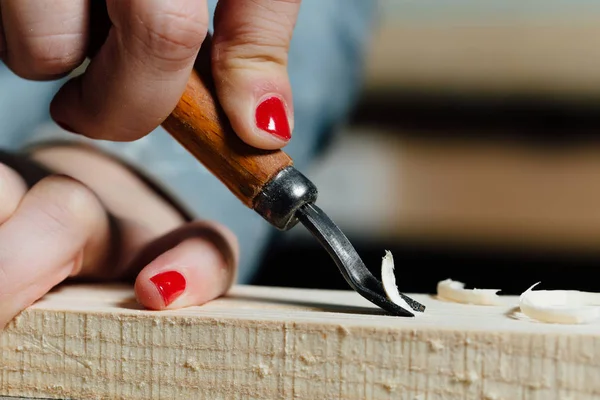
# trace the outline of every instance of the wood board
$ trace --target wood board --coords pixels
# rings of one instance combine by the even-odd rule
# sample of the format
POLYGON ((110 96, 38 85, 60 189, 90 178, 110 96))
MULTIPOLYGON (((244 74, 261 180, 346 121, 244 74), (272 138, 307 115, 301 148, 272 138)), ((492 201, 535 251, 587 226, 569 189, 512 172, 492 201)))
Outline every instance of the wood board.
POLYGON ((0 395, 84 399, 333 399, 511 399, 600 399, 600 324, 572 326, 543 324, 522 319, 511 305, 499 307, 473 306, 444 302, 427 295, 413 296, 428 307, 426 314, 418 318, 388 317, 354 292, 267 288, 236 286, 229 295, 203 306, 163 312, 143 311, 134 300, 131 288, 120 286, 62 286, 22 313, 0 335, 0 395))
POLYGON ((516 13, 499 18, 494 13, 487 17, 466 15, 462 18, 410 18, 406 12, 403 17, 391 16, 385 19, 375 32, 367 51, 366 64, 365 90, 372 93, 394 89, 402 92, 411 91, 432 93, 436 95, 442 93, 499 96, 513 95, 558 97, 564 99, 597 99, 599 95, 600 71, 600 48, 594 39, 600 33, 598 12, 583 12, 577 15, 524 17, 516 13))

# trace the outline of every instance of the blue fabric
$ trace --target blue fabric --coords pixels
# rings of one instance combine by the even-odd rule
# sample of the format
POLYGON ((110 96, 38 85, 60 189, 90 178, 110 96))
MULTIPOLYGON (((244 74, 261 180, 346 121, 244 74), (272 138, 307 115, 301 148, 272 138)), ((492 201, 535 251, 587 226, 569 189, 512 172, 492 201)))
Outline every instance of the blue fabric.
MULTIPOLYGON (((304 0, 291 45, 289 60, 289 70, 294 96, 295 121, 294 138, 286 148, 301 171, 309 165, 325 135, 344 119, 356 96, 361 74, 362 54, 368 40, 376 2, 363 0, 304 0)), ((239 283, 247 283, 255 272, 259 258, 274 230, 257 215, 246 208, 213 176, 166 133, 161 127, 146 137, 131 143, 91 142, 104 150, 116 155, 149 174, 175 194, 200 218, 216 220, 230 227, 239 238, 241 249, 239 283)), ((51 139, 86 140, 63 132, 49 120, 48 103, 63 81, 49 83, 29 82, 15 77, 0 63, 0 147, 17 149, 25 145, 51 139)), ((209 5, 212 16, 216 4, 214 0, 209 5)))

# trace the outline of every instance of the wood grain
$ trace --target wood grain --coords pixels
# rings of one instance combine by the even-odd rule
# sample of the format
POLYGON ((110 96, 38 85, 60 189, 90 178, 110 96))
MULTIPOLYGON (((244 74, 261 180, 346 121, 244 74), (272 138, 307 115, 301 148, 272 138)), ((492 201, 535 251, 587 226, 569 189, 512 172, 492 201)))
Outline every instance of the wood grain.
POLYGON ((414 295, 415 299, 427 305, 427 315, 411 319, 385 316, 354 292, 264 288, 237 286, 228 296, 203 306, 164 312, 139 310, 130 288, 117 286, 65 286, 51 293, 17 317, 0 335, 0 395, 84 399, 404 399, 508 399, 600 399, 600 324, 573 326, 543 324, 521 319, 510 304, 499 307, 472 306, 443 302, 426 295, 414 295))
POLYGON ((284 168, 293 164, 291 158, 281 150, 269 151, 256 149, 244 143, 235 133, 216 102, 210 74, 203 74, 202 79, 195 70, 191 75, 183 95, 175 109, 162 125, 167 131, 218 178, 248 207, 253 208, 255 198, 273 177, 284 168))

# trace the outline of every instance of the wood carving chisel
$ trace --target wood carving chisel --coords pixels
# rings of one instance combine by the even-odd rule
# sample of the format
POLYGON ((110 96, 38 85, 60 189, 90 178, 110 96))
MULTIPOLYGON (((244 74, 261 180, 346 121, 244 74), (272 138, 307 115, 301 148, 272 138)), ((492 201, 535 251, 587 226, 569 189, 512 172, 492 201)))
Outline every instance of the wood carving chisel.
POLYGON ((270 151, 256 149, 243 142, 232 129, 217 100, 210 64, 210 37, 208 37, 201 50, 183 95, 176 107, 162 125, 169 133, 222 182, 248 207, 256 212, 277 229, 287 231, 300 222, 310 231, 327 251, 350 286, 366 299, 392 314, 399 316, 414 316, 413 311, 422 312, 426 307, 407 296, 400 294, 413 310, 404 309, 388 299, 381 283, 367 268, 345 235, 315 203, 317 199, 317 189, 313 183, 293 166, 293 160, 282 150, 270 151))

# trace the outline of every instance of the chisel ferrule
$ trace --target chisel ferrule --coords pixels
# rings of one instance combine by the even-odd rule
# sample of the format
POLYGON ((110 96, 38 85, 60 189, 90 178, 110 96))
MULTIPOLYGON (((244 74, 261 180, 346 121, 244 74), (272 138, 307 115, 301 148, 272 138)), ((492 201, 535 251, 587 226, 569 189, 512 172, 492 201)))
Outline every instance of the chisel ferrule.
POLYGON ((291 229, 298 223, 297 212, 303 205, 317 201, 318 191, 315 185, 304 175, 292 166, 283 169, 269 182, 264 187, 260 194, 256 197, 254 205, 254 210, 272 225, 278 229, 284 231, 291 229))

